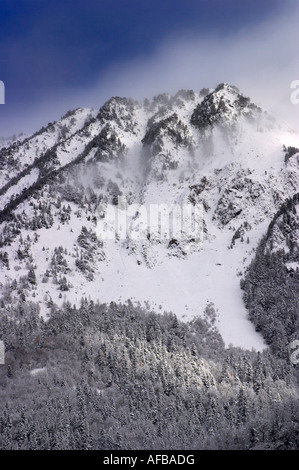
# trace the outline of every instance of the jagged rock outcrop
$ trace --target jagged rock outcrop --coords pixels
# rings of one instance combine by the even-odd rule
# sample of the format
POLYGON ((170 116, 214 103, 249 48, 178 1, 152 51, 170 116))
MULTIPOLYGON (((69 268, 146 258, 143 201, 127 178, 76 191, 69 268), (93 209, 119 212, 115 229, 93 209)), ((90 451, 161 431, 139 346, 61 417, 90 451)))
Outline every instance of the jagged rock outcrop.
POLYGON ((234 86, 221 84, 213 90, 207 88, 200 91, 180 90, 174 96, 164 93, 140 103, 127 98, 113 97, 99 109, 79 109, 66 113, 58 122, 50 123, 32 136, 24 137, 0 149, 0 250, 3 273, 2 292, 6 284, 11 290, 11 301, 19 296, 38 299, 44 316, 52 302, 79 301, 83 294, 102 301, 134 298, 140 301, 149 300, 175 312, 183 318, 190 318, 204 311, 207 302, 213 302, 219 312, 219 328, 226 341, 238 342, 247 336, 250 343, 262 345, 254 333, 240 334, 246 314, 239 288, 239 276, 248 264, 267 224, 285 201, 299 191, 299 172, 296 136, 253 103, 234 86), (82 230, 91 235, 93 246, 82 246, 82 230), (52 267, 57 265, 57 252, 67 267, 66 273, 52 267), (36 281, 28 284, 28 270, 36 281), (154 218, 149 211, 153 205, 157 206, 154 218), (230 322, 237 326, 234 331, 228 326, 230 322))

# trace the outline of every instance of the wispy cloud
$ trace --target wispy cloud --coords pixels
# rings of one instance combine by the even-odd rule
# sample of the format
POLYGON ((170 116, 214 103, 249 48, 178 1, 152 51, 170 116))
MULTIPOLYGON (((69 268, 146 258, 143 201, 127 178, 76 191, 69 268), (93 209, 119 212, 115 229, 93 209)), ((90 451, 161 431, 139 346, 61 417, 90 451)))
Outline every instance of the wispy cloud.
MULTIPOLYGON (((299 79, 298 46, 298 29, 299 9, 295 7, 278 18, 273 18, 267 22, 224 38, 216 35, 203 36, 199 33, 187 34, 183 37, 170 36, 160 47, 152 57, 140 58, 128 63, 118 64, 103 77, 101 77, 95 90, 106 90, 111 95, 115 94, 139 98, 156 94, 162 92, 175 92, 181 88, 191 88, 198 91, 203 87, 213 87, 222 82, 228 82, 236 85, 260 105, 272 112, 279 118, 290 120, 293 124, 297 124, 298 108, 291 103, 290 98, 291 91, 290 86, 292 80, 299 79)), ((90 97, 94 96, 92 91, 90 97)))
POLYGON ((299 79, 298 54, 298 27, 299 11, 298 4, 287 2, 288 7, 285 12, 278 17, 274 16, 262 24, 222 37, 215 32, 207 35, 197 31, 168 35, 151 56, 140 56, 130 61, 117 63, 100 76, 90 89, 65 89, 54 90, 52 98, 47 97, 30 112, 30 118, 20 115, 15 122, 19 128, 24 121, 25 130, 34 130, 51 120, 59 118, 66 110, 81 106, 97 108, 106 100, 115 95, 141 99, 165 92, 174 93, 182 88, 193 89, 198 92, 202 87, 213 87, 222 82, 227 82, 238 86, 241 91, 262 107, 267 109, 280 119, 286 120, 299 130, 298 115, 298 106, 292 104, 290 98, 291 90, 290 85, 293 80, 299 79))

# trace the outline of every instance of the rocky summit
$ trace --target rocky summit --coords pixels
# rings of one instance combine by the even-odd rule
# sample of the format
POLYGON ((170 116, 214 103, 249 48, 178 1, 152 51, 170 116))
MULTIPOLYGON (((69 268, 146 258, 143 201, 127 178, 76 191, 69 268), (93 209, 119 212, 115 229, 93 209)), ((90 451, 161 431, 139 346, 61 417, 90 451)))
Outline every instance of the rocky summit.
MULTIPOLYGON (((214 310, 213 327, 217 328, 226 344, 261 350, 267 345, 260 329, 254 327, 252 305, 243 301, 246 274, 258 251, 261 240, 268 232, 267 245, 270 251, 291 244, 296 253, 297 222, 292 222, 294 230, 284 223, 287 216, 279 212, 299 191, 299 137, 287 124, 279 122, 241 93, 237 87, 222 83, 214 89, 203 89, 198 93, 191 90, 180 90, 174 96, 162 94, 141 103, 127 98, 113 97, 99 109, 78 109, 68 112, 59 121, 50 123, 31 136, 23 136, 12 142, 1 141, 0 158, 0 239, 1 293, 6 310, 20 299, 38 304, 40 315, 47 320, 53 305, 61 306, 67 302, 78 306, 83 298, 101 302, 130 302, 144 305, 158 312, 171 311, 185 322, 214 310)), ((287 270, 296 272, 298 260, 293 251, 284 262, 287 270)))
POLYGON ((162 94, 141 103, 125 98, 113 97, 99 109, 76 109, 32 135, 1 142, 0 157, 0 448, 10 450, 105 450, 109 452, 119 450, 248 450, 298 450, 299 410, 298 406, 299 322, 299 136, 286 125, 277 121, 233 86, 221 84, 214 89, 181 90, 173 96, 162 94))

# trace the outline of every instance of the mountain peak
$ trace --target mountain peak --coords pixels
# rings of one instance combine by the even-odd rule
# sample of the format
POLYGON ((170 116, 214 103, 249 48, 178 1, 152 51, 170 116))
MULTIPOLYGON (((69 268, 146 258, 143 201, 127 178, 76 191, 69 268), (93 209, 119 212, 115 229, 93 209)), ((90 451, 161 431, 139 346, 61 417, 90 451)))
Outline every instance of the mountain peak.
MULTIPOLYGON (((141 104, 131 99, 114 96, 99 109, 78 109, 67 113, 63 118, 22 141, 0 151, 1 186, 0 193, 0 251, 4 257, 4 282, 11 283, 14 279, 20 284, 27 275, 29 260, 36 269, 36 282, 34 290, 24 287, 24 295, 39 300, 43 314, 47 317, 48 309, 44 297, 59 305, 61 298, 77 303, 87 293, 95 300, 106 301, 131 298, 158 303, 164 308, 189 319, 203 311, 207 300, 211 300, 219 311, 219 328, 226 342, 240 343, 239 337, 243 337, 243 323, 246 315, 241 296, 237 297, 239 282, 238 272, 245 267, 243 259, 249 258, 267 222, 287 197, 291 197, 298 187, 299 171, 294 148, 299 145, 264 119, 259 119, 262 111, 232 85, 221 83, 215 89, 205 88, 198 93, 187 89, 172 95, 163 93, 141 104), (167 239, 158 239, 152 225, 145 226, 141 214, 154 205, 172 208, 202 209, 197 220, 203 230, 199 240, 185 229, 181 237, 172 235, 167 239), (130 234, 117 238, 114 228, 112 240, 107 240, 101 235, 110 224, 109 209, 123 210, 119 202, 120 196, 128 208, 130 227, 141 227, 143 238, 136 241, 130 234), (68 265, 58 266, 57 252, 62 253, 68 265), (215 283, 225 290, 224 296, 214 289, 215 283), (237 334, 231 334, 230 323, 235 323, 237 334), (288 151, 283 154, 283 143, 288 151)), ((260 345, 260 338, 250 331, 246 340, 248 345, 260 345)), ((185 215, 171 211, 170 220, 186 220, 185 215)), ((19 295, 14 282, 12 298, 19 295)), ((157 220, 162 220, 162 212, 157 220)))
POLYGON ((225 83, 221 83, 211 92, 207 94, 201 102, 196 107, 191 117, 191 123, 201 131, 205 131, 207 128, 216 124, 229 125, 233 123, 241 116, 242 116, 250 120, 259 115, 262 110, 258 106, 251 102, 250 98, 243 95, 236 86, 229 85, 225 83))

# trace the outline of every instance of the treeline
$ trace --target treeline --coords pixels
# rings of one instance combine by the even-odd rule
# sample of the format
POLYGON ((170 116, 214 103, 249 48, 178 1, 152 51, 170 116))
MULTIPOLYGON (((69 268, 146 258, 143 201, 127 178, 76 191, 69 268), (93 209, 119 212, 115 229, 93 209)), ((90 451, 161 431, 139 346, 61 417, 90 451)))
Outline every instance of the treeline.
POLYGON ((241 286, 244 291, 245 304, 249 312, 249 317, 253 322, 257 331, 261 332, 266 342, 274 355, 289 360, 289 345, 293 340, 298 339, 299 323, 299 270, 294 267, 299 264, 299 251, 298 240, 299 220, 296 208, 299 202, 299 194, 295 194, 293 198, 288 200, 281 207, 271 223, 267 232, 258 246, 255 257, 250 265, 245 277, 241 282, 241 286))
POLYGON ((196 319, 188 324, 180 322, 172 313, 157 314, 129 303, 104 305, 82 300, 80 308, 72 307, 68 302, 61 310, 53 305, 50 319, 45 321, 41 318, 37 304, 21 302, 9 311, 3 304, 0 313, 0 332, 6 348, 5 365, 0 366, 0 449, 7 449, 216 449, 294 449, 298 447, 299 425, 298 390, 293 372, 294 366, 283 359, 276 358, 268 352, 258 353, 235 348, 226 349, 219 334, 206 320, 196 319))

